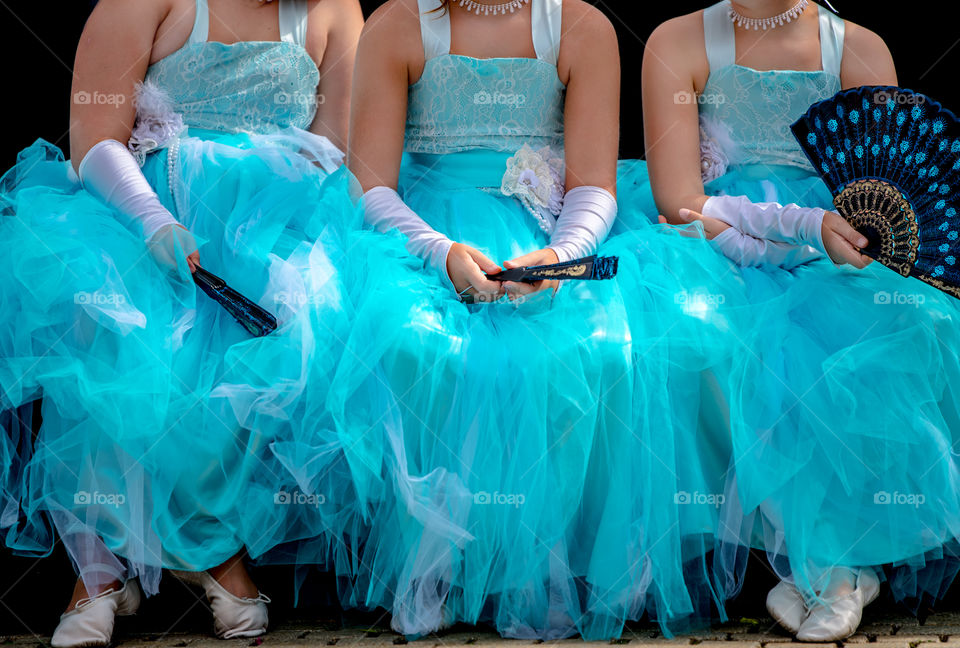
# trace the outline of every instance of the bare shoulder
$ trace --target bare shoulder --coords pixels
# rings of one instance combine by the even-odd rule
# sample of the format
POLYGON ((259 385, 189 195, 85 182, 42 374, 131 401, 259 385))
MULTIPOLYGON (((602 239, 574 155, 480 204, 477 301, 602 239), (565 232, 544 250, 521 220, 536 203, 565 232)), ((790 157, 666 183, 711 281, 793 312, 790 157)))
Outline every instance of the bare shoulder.
POLYGON ((348 44, 351 50, 355 45, 363 25, 363 15, 359 0, 308 0, 308 9, 310 25, 310 32, 323 35, 319 39, 321 46, 318 53, 321 59, 330 43, 348 44))
POLYGON ((686 58, 691 51, 699 51, 704 50, 703 10, 672 18, 662 23, 654 29, 646 43, 645 50, 662 57, 679 58, 686 58))
POLYGON ((158 25, 169 15, 181 9, 187 9, 192 10, 193 3, 186 4, 186 0, 100 0, 96 5, 91 15, 93 19, 115 20, 118 27, 125 27, 128 20, 135 20, 138 16, 141 23, 153 23, 154 28, 158 25))
POLYGON ((373 50, 409 60, 416 59, 417 55, 422 59, 422 42, 420 31, 419 9, 417 0, 388 0, 376 9, 369 17, 365 23, 361 37, 361 49, 368 51, 373 50))
POLYGON ((580 39, 601 40, 617 42, 617 36, 613 25, 609 18, 598 8, 582 0, 564 0, 562 11, 562 38, 580 39))
POLYGON ((564 0, 562 10, 562 24, 561 45, 557 61, 558 74, 564 84, 568 83, 572 71, 577 69, 588 70, 619 69, 619 51, 617 35, 613 25, 606 15, 595 7, 582 0, 564 0))
POLYGON ((311 16, 319 14, 326 20, 330 21, 331 28, 342 23, 353 23, 359 18, 360 23, 362 23, 362 10, 359 0, 308 0, 308 10, 311 16))
POLYGON ((643 77, 646 83, 651 83, 659 87, 666 85, 693 89, 700 92, 705 85, 709 74, 709 68, 704 39, 703 10, 670 19, 656 27, 646 42, 643 59, 643 77))
POLYGON ((844 88, 865 85, 897 84, 896 71, 892 56, 883 38, 868 28, 849 21, 845 21, 841 74, 844 88))
POLYGON ((878 56, 890 56, 889 49, 883 39, 875 32, 865 27, 849 21, 845 21, 844 48, 844 54, 849 54, 865 60, 878 56))

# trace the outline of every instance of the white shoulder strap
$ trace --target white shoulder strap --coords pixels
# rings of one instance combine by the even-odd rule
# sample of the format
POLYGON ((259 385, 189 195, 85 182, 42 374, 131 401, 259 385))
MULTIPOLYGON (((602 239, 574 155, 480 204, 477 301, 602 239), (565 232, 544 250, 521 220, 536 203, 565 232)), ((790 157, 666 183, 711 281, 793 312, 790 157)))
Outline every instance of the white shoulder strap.
POLYGON ((705 46, 711 74, 724 67, 735 64, 736 60, 736 49, 735 32, 732 20, 729 17, 729 10, 730 6, 728 0, 724 0, 705 9, 703 13, 705 46))
POLYGON ((532 35, 537 58, 553 65, 557 65, 561 41, 562 27, 562 8, 563 0, 532 0, 532 35))
POLYGON ((418 0, 418 6, 420 17, 420 27, 426 61, 439 56, 449 54, 451 45, 451 35, 450 22, 448 10, 443 10, 441 0, 418 0))
POLYGON ((307 0, 280 0, 279 9, 279 20, 281 41, 295 44, 306 48, 306 40, 308 20, 308 5, 307 0))
POLYGON ((822 66, 824 72, 840 77, 845 33, 845 23, 843 19, 821 6, 818 6, 820 23, 820 35, 822 66))
POLYGON ((188 40, 188 44, 202 43, 207 41, 209 36, 209 12, 207 0, 196 0, 196 12, 195 19, 192 31, 188 40))

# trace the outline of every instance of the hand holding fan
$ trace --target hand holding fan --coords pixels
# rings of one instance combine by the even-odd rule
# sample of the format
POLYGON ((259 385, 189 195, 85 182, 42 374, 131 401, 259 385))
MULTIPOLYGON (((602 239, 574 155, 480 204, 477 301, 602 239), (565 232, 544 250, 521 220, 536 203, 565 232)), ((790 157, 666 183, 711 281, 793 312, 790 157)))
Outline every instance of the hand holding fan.
POLYGON ((956 297, 960 297, 960 221, 957 217, 957 206, 960 199, 960 124, 954 114, 929 97, 904 89, 887 86, 866 86, 844 91, 827 100, 814 104, 791 128, 798 142, 834 197, 836 210, 870 241, 862 252, 905 276, 915 277, 956 297))
POLYGON ((611 279, 616 276, 618 268, 618 257, 598 257, 594 255, 559 263, 537 266, 529 266, 507 269, 495 274, 487 274, 487 278, 493 281, 508 281, 532 283, 544 280, 604 280, 611 279))

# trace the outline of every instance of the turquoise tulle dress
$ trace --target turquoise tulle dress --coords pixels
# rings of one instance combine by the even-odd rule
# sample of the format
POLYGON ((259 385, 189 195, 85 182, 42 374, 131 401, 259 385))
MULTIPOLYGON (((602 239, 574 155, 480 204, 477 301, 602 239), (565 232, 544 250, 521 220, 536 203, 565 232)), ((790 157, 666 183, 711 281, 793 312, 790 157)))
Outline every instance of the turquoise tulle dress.
MULTIPOLYGON (((792 269, 730 267, 725 282, 741 284, 749 304, 751 326, 742 330, 728 386, 734 469, 726 503, 716 567, 722 590, 729 596, 740 588, 747 547, 765 548, 776 571, 812 597, 830 567, 886 566, 893 596, 914 606, 941 597, 957 570, 956 538, 960 532, 960 495, 955 436, 960 429, 958 389, 960 374, 960 313, 957 301, 917 281, 908 280, 875 262, 862 271, 820 260, 792 269)), ((735 64, 735 32, 726 12, 729 5, 724 1, 704 11, 704 26, 710 73, 700 104, 702 155, 706 195, 743 195, 756 202, 771 201, 832 209, 832 199, 788 129, 812 104, 839 92, 844 22, 819 6, 822 71, 756 70, 735 64)), ((620 193, 647 214, 656 214, 644 163, 624 163, 627 178, 620 193)))
POLYGON ((280 4, 282 42, 244 42, 231 45, 207 42, 207 2, 198 0, 196 25, 186 46, 150 67, 138 96, 138 121, 129 144, 164 205, 198 238, 201 264, 278 317, 280 328, 270 336, 254 339, 187 277, 170 275, 152 258, 137 227, 84 191, 58 149, 41 140, 23 152, 0 186, 0 233, 6 249, 0 264, 0 299, 5 315, 0 328, 0 402, 2 406, 0 524, 7 545, 17 552, 44 555, 61 538, 89 587, 114 579, 138 576, 147 593, 156 592, 162 566, 197 571, 216 566, 245 547, 254 559, 294 541, 311 540, 312 561, 344 555, 356 497, 346 456, 324 402, 348 331, 347 306, 334 264, 342 253, 340 224, 359 214, 347 193, 346 171, 339 171, 342 154, 326 139, 307 132, 315 111, 319 71, 305 50, 306 3, 285 0, 280 4), (29 432, 32 403, 42 398, 42 425, 36 438, 29 432))
MULTIPOLYGON (((702 237, 687 237, 672 229, 652 226, 608 240, 599 253, 621 257, 616 280, 564 284, 555 295, 543 291, 518 303, 465 305, 448 282, 405 251, 401 234, 368 232, 350 243, 342 281, 356 310, 330 398, 336 419, 353 431, 372 466, 384 462, 383 483, 357 489, 375 502, 353 585, 340 593, 344 605, 387 608, 397 631, 416 636, 456 622, 489 622, 504 636, 550 639, 578 634, 597 640, 619 636, 626 622, 648 615, 669 632, 722 614, 706 560, 715 538, 729 452, 719 375, 730 364, 737 307, 743 300, 716 281, 728 265, 702 237), (389 385, 389 401, 370 403, 369 383, 389 385), (384 427, 386 443, 361 435, 372 424, 384 427)), ((406 204, 435 229, 501 262, 546 246, 556 217, 546 193, 562 178, 564 90, 556 69, 561 29, 561 0, 533 0, 530 7, 537 58, 478 59, 450 53, 450 21, 434 0, 419 2, 426 63, 422 77, 410 87, 405 142, 398 189, 406 204)))

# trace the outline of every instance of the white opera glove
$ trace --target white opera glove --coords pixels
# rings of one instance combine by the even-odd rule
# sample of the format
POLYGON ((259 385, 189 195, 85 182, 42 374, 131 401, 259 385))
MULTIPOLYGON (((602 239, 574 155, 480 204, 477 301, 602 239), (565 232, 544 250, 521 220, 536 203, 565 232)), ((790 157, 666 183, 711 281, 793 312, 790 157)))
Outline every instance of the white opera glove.
POLYGON ((594 186, 581 186, 569 190, 565 195, 562 209, 551 237, 549 248, 555 251, 560 262, 564 262, 594 254, 602 241, 606 238, 617 216, 617 203, 612 194, 602 188, 594 186))
POLYGON ((742 267, 780 267, 786 269, 791 269, 817 259, 822 258, 823 254, 809 245, 797 245, 757 238, 743 233, 734 227, 729 227, 712 239, 712 243, 727 257, 742 267))
POLYGON ((712 196, 706 201, 701 212, 705 216, 711 217, 722 221, 752 237, 786 244, 811 246, 823 254, 827 255, 822 237, 822 229, 825 210, 818 208, 802 208, 795 204, 782 205, 778 203, 753 203, 744 196, 712 196))
POLYGON ((193 237, 160 202, 159 198, 143 174, 138 163, 126 146, 116 140, 108 139, 100 142, 90 149, 79 165, 78 175, 83 186, 88 192, 142 226, 143 236, 156 259, 164 266, 176 269, 185 267, 179 260, 197 251, 197 244, 193 237))
POLYGON ((407 237, 406 250, 421 259, 453 285, 447 271, 447 256, 454 242, 432 228, 410 208, 406 205, 395 190, 385 186, 376 186, 362 195, 365 221, 379 231, 386 232, 395 229, 407 237))

